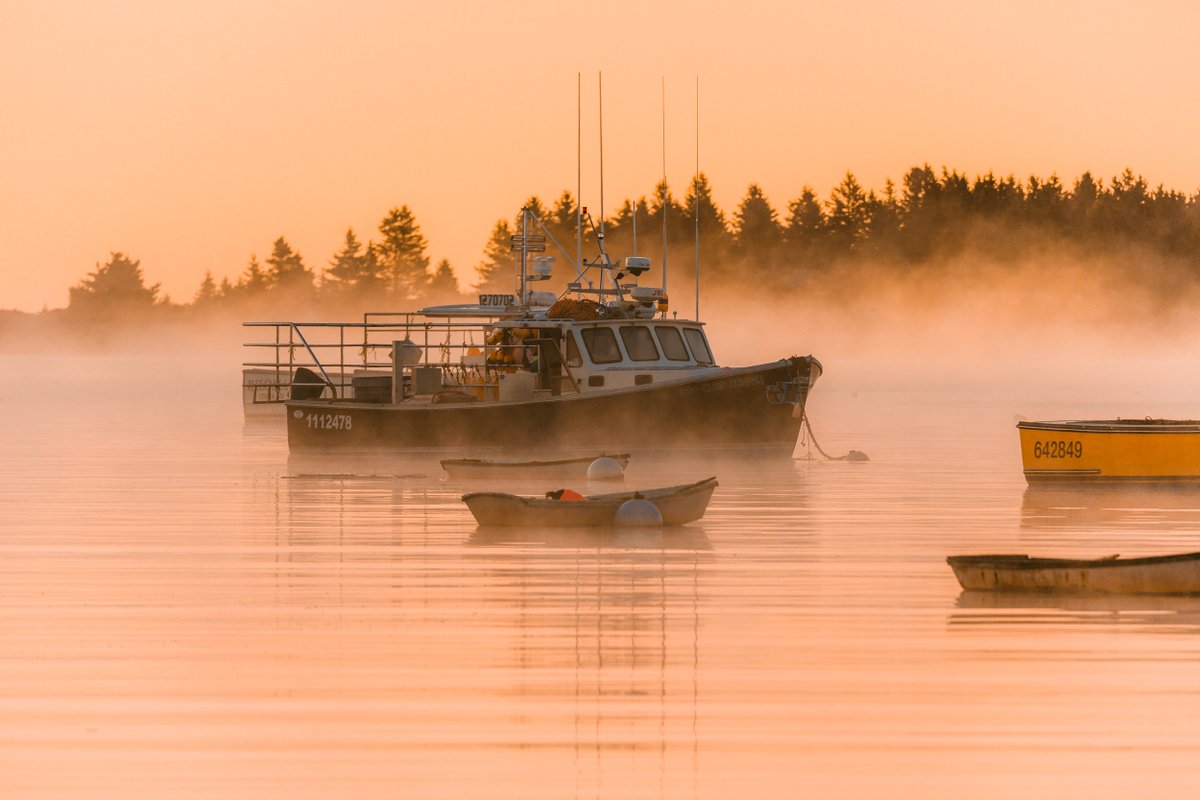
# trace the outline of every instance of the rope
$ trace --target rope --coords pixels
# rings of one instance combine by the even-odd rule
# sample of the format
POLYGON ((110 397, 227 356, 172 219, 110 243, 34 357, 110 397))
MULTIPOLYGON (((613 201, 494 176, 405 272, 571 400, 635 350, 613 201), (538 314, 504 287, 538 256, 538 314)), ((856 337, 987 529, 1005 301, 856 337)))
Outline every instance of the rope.
MULTIPOLYGON (((806 433, 806 438, 811 441, 812 445, 826 460, 835 461, 839 460, 852 461, 865 461, 869 460, 866 454, 861 451, 851 450, 845 455, 835 457, 830 455, 823 450, 819 444, 813 432, 807 412, 805 412, 802 418, 803 423, 806 433)), ((808 456, 811 460, 811 451, 808 456)))

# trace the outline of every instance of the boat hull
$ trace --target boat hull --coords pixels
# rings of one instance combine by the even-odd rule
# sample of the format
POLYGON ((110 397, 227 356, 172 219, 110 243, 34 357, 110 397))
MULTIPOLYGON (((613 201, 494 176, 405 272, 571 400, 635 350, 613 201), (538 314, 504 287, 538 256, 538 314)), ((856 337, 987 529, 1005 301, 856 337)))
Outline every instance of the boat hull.
POLYGON ((591 496, 583 500, 554 500, 488 492, 467 494, 462 498, 481 527, 599 527, 612 526, 617 512, 621 505, 636 495, 652 502, 659 510, 665 526, 678 526, 701 519, 718 484, 714 477, 696 483, 637 492, 633 491, 591 496))
POLYGON ((342 400, 288 401, 288 442, 291 448, 434 448, 438 447, 575 448, 592 445, 602 449, 677 446, 713 446, 763 448, 792 452, 798 439, 807 392, 822 370, 813 357, 795 357, 752 367, 722 370, 704 377, 611 391, 564 395, 517 402, 482 402, 438 405, 410 403, 376 405, 342 400))
POLYGON ((1072 480, 1095 481, 1168 481, 1173 480, 1200 481, 1200 422, 1168 420, 1112 420, 1092 421, 1022 422, 1018 424, 1024 474, 1029 482, 1072 480))
POLYGON ((1023 555, 976 556, 952 556, 947 559, 963 589, 971 591, 1026 591, 1116 594, 1200 594, 1200 552, 1177 555, 1119 560, 1115 558, 1092 560, 1033 558, 1023 555))

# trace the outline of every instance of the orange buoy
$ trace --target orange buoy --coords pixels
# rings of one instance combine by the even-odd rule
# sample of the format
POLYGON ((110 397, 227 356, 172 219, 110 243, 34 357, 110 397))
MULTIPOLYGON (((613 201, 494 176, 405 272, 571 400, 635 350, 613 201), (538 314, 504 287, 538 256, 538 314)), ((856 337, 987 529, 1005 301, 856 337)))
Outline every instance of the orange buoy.
POLYGON ((564 489, 558 499, 565 501, 579 501, 585 499, 583 495, 571 489, 564 489))

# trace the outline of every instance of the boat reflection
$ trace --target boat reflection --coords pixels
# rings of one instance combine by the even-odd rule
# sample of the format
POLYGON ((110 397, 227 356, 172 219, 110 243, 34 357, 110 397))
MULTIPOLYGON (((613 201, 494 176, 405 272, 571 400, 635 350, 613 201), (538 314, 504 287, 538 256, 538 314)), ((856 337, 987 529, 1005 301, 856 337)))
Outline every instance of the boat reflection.
POLYGON ((1141 483, 1094 485, 1069 484, 1029 486, 1024 492, 1021 515, 1021 527, 1026 530, 1089 527, 1178 530, 1200 528, 1200 484, 1141 483))
POLYGON ((526 547, 571 548, 589 550, 712 551, 712 545, 702 527, 692 526, 682 526, 671 528, 537 528, 481 527, 472 532, 467 545, 481 547, 526 547))
POLYGON ((582 787, 606 786, 617 796, 664 796, 669 775, 698 775, 702 728, 699 713, 704 656, 701 615, 712 546, 702 527, 690 526, 672 529, 477 528, 468 537, 469 558, 489 574, 488 605, 509 609, 507 623, 499 628, 512 653, 497 663, 520 665, 506 691, 534 708, 565 691, 573 697, 569 731, 558 740, 572 751, 578 797, 593 795, 582 787), (646 777, 657 773, 660 792, 645 794, 646 777))
POLYGON ((1200 596, 1124 595, 1081 595, 1041 592, 962 591, 957 599, 956 609, 946 620, 951 628, 968 629, 985 629, 997 627, 1116 626, 1126 629, 1158 633, 1200 633, 1200 596))

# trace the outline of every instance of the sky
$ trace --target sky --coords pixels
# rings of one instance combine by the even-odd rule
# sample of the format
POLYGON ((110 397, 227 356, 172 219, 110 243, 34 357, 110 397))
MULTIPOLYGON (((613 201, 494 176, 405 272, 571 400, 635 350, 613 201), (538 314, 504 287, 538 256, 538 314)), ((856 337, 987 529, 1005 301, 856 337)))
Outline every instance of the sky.
POLYGON ((190 301, 206 271, 235 281, 253 253, 263 260, 281 235, 320 271, 352 228, 367 241, 388 209, 406 204, 416 213, 434 263, 447 257, 463 286, 469 285, 494 222, 514 216, 532 193, 549 202, 581 180, 583 205, 600 210, 597 83, 603 73, 605 212, 627 197, 649 195, 664 172, 664 81, 667 179, 681 198, 697 162, 696 87, 699 82, 699 162, 721 207, 732 212, 750 184, 757 182, 780 211, 808 184, 824 198, 849 170, 871 189, 919 164, 1026 178, 1056 173, 1069 185, 1085 170, 1107 179, 1129 166, 1149 181, 1192 194, 1200 190, 1200 75, 1194 56, 1200 4, 1180 2, 759 2, 453 2, 256 0, 63 2, 0 0, 0 307, 34 311, 67 305, 68 290, 117 250, 139 259, 146 277, 177 301, 190 301))

